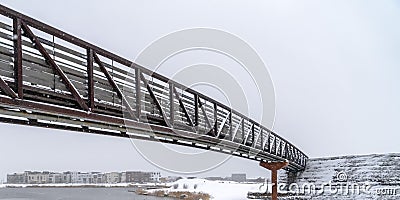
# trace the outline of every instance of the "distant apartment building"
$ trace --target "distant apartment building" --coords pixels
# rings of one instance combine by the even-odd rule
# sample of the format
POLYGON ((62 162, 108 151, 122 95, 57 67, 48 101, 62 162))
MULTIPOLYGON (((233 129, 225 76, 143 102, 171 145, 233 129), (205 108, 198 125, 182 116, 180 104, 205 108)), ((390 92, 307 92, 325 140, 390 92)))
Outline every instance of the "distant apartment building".
POLYGON ((75 171, 71 172, 70 173, 71 179, 71 183, 79 183, 79 177, 78 176, 79 172, 75 171))
POLYGON ((150 174, 150 178, 151 182, 160 182, 161 174, 160 172, 151 172, 150 174))
POLYGON ((63 179, 62 179, 63 177, 61 173, 50 173, 49 176, 48 183, 63 183, 63 179))
POLYGON ((147 172, 131 171, 127 171, 126 174, 126 182, 129 183, 135 183, 133 182, 140 183, 151 182, 151 173, 147 172))
POLYGON ((106 183, 120 183, 120 173, 116 172, 109 172, 111 173, 106 173, 105 176, 106 183))
POLYGON ((231 177, 231 181, 240 182, 246 182, 247 179, 246 174, 242 174, 242 173, 240 174, 232 174, 231 177))
POLYGON ((207 177, 204 179, 212 181, 221 181, 226 179, 222 177, 207 177))
POLYGON ((118 172, 100 173, 102 172, 83 172, 69 171, 61 173, 44 171, 45 172, 30 171, 26 171, 23 173, 19 173, 7 174, 7 183, 12 184, 48 184, 67 183, 90 184, 108 183, 112 184, 117 183, 138 183, 155 182, 159 182, 161 177, 160 172, 142 172, 138 171, 118 172))
POLYGON ((126 179, 126 172, 122 172, 120 176, 120 182, 122 183, 126 183, 127 182, 126 179))
POLYGON ((11 174, 7 174, 7 183, 18 184, 24 184, 25 182, 25 174, 23 173, 15 173, 11 174))
POLYGON ((93 172, 91 173, 92 175, 92 181, 94 182, 91 182, 95 184, 100 183, 104 183, 104 174, 103 174, 100 172, 93 172))
POLYGON ((262 177, 257 177, 259 178, 247 179, 247 182, 261 183, 265 183, 266 179, 262 177))
POLYGON ((77 178, 78 181, 75 183, 86 184, 92 184, 93 182, 93 174, 89 173, 78 173, 77 178))
POLYGON ((24 173, 26 177, 26 183, 31 184, 41 184, 48 183, 49 181, 49 172, 32 172, 28 171, 24 173))
POLYGON ((182 179, 182 177, 174 176, 169 176, 161 178, 160 177, 160 182, 174 182, 180 179, 182 179))

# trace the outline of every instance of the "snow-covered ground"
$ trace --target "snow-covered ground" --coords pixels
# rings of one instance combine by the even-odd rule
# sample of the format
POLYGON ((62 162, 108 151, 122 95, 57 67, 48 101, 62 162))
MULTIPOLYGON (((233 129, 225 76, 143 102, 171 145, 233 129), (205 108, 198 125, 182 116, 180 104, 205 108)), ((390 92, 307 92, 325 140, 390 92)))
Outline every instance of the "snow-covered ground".
MULTIPOLYGON (((229 181, 211 181, 203 179, 181 179, 177 181, 165 184, 170 188, 160 189, 152 189, 147 191, 152 192, 159 190, 162 190, 168 192, 176 192, 180 191, 189 192, 199 192, 206 193, 212 196, 212 199, 219 200, 247 200, 247 192, 263 192, 272 187, 261 183, 240 183, 229 181)), ((140 186, 145 188, 151 186, 155 186, 154 183, 141 184, 129 183, 119 183, 115 184, 0 184, 0 188, 9 187, 127 187, 140 186)), ((163 184, 157 184, 159 186, 163 184)))
POLYGON ((198 193, 199 192, 206 193, 212 196, 212 199, 219 200, 247 200, 247 194, 249 191, 254 192, 265 192, 267 189, 267 185, 260 183, 240 183, 228 181, 211 181, 203 179, 181 179, 177 181, 169 184, 172 187, 164 189, 159 189, 149 190, 147 191, 152 192, 160 190, 168 192, 178 192, 182 191, 187 192, 194 192, 198 193))

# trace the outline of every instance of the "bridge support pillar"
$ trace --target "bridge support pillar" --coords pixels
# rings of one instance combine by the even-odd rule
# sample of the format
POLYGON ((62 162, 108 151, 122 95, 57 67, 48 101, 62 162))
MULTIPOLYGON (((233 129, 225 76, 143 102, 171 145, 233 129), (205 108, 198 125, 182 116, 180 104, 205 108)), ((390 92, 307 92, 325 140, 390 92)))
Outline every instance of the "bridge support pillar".
POLYGON ((288 166, 289 163, 287 162, 260 162, 260 166, 261 166, 271 171, 272 192, 272 200, 277 200, 278 194, 278 182, 277 180, 278 170, 288 166))

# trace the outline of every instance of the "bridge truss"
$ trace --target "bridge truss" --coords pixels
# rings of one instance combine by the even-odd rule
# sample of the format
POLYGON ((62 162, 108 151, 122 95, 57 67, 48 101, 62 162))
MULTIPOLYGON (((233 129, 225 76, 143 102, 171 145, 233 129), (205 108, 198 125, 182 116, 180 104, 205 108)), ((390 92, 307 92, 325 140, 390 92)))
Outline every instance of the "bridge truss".
POLYGON ((264 162, 279 162, 288 160, 290 165, 285 169, 296 171, 304 169, 308 157, 295 146, 267 128, 227 106, 198 92, 103 49, 6 7, 0 5, 1 22, 0 29, 0 122, 75 131, 162 142, 212 150, 264 162))

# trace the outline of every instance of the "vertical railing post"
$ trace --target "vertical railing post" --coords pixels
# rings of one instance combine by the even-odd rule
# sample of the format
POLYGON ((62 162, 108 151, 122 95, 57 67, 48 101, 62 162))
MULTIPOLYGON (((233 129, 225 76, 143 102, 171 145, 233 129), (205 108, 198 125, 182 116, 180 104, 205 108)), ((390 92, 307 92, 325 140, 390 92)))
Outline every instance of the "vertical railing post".
POLYGON ((22 47, 21 30, 22 22, 21 24, 21 19, 17 18, 13 18, 13 40, 14 46, 13 44, 14 50, 14 70, 15 88, 17 92, 19 98, 22 99, 23 97, 23 79, 22 72, 23 74, 22 65, 22 47))
POLYGON ((170 109, 170 124, 173 128, 174 122, 174 118, 175 116, 174 111, 175 107, 174 100, 174 86, 172 82, 170 82, 169 85, 169 93, 170 109))
POLYGON ((261 139, 260 144, 261 144, 260 149, 262 151, 264 151, 264 144, 263 133, 263 129, 260 125, 260 138, 261 136, 260 141, 261 139))
POLYGON ((270 146, 270 141, 271 133, 268 131, 267 130, 268 137, 266 138, 267 142, 266 140, 266 145, 265 145, 267 149, 267 152, 270 153, 271 153, 270 146))
POLYGON ((255 138, 255 133, 254 128, 255 130, 254 126, 255 128, 254 122, 251 130, 252 137, 252 141, 251 146, 254 146, 255 138))
POLYGON ((279 156, 280 150, 280 138, 278 143, 277 141, 276 144, 276 155, 279 156))
POLYGON ((291 146, 290 151, 290 156, 291 160, 294 160, 294 153, 293 146, 291 146))
POLYGON ((233 136, 232 131, 233 133, 232 127, 233 129, 232 122, 232 112, 233 112, 231 108, 229 118, 229 138, 232 139, 233 139, 233 136))
POLYGON ((194 112, 195 111, 194 121, 194 125, 196 128, 199 124, 199 111, 198 113, 199 109, 198 110, 199 106, 199 99, 198 94, 194 94, 194 110, 195 108, 194 112))
POLYGON ((93 54, 93 50, 89 48, 88 50, 87 48, 87 65, 88 83, 88 100, 89 108, 92 112, 93 111, 95 102, 94 101, 94 84, 93 67, 93 59, 94 61, 93 54))
POLYGON ((214 126, 214 136, 217 136, 218 132, 218 116, 217 109, 217 105, 218 104, 214 103, 214 117, 215 121, 214 126))
POLYGON ((136 111, 139 122, 141 119, 141 83, 141 78, 140 74, 141 72, 139 68, 136 68, 135 71, 135 80, 136 98, 136 111))
POLYGON ((245 139, 245 126, 244 128, 245 124, 245 121, 244 123, 245 119, 244 117, 241 121, 241 126, 242 138, 242 142, 244 145, 245 141, 244 142, 245 139))
POLYGON ((287 151, 288 147, 287 149, 288 145, 287 142, 285 145, 283 157, 286 158, 287 158, 287 151))

